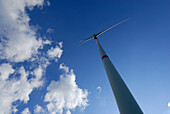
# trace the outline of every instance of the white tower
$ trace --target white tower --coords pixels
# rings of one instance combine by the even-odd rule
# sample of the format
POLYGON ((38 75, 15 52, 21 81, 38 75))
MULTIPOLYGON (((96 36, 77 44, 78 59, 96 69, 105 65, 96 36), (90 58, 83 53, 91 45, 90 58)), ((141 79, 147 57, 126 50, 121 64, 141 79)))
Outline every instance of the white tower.
POLYGON ((114 95, 120 112, 120 114, 144 114, 131 93, 123 80, 112 63, 102 47, 98 41, 97 36, 98 36, 110 29, 128 20, 128 19, 125 20, 120 22, 108 28, 97 34, 95 34, 91 37, 86 39, 80 43, 80 45, 84 43, 93 38, 94 38, 96 42, 102 59, 105 69, 106 72, 112 89, 114 95))
POLYGON ((97 37, 95 37, 95 40, 96 42, 101 56, 105 69, 106 72, 111 86, 113 92, 119 109, 120 113, 121 114, 143 114, 143 113, 136 101, 127 87, 125 83, 122 79, 121 77, 112 63, 107 55, 98 41, 97 37))

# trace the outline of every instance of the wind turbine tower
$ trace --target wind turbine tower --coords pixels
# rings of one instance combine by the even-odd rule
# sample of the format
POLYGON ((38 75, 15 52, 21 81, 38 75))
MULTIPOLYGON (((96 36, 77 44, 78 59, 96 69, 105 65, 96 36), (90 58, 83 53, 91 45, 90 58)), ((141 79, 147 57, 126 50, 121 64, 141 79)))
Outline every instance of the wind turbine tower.
POLYGON ((104 66, 106 72, 109 80, 110 84, 111 87, 116 100, 120 114, 143 114, 142 110, 141 109, 136 101, 128 88, 123 80, 114 66, 110 60, 108 56, 100 44, 97 38, 98 36, 112 28, 130 19, 126 19, 126 20, 120 22, 102 31, 97 34, 95 34, 92 36, 86 39, 79 44, 81 45, 89 40, 94 38, 98 47, 100 53, 104 66))

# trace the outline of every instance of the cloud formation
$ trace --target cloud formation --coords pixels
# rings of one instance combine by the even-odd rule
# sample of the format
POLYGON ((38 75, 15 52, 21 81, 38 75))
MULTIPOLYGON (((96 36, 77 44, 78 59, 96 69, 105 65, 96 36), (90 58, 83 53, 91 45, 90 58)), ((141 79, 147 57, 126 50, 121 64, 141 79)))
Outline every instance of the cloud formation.
POLYGON ((1 0, 0 3, 0 58, 2 59, 6 59, 10 61, 17 62, 21 62, 25 60, 27 60, 37 53, 38 49, 42 47, 43 46, 43 42, 41 38, 37 38, 35 29, 31 26, 29 24, 30 19, 25 9, 28 8, 31 10, 32 10, 34 6, 38 6, 39 7, 43 5, 44 1, 42 0, 1 0))
POLYGON ((47 107, 48 111, 51 113, 57 113, 62 114, 64 109, 65 110, 67 114, 71 114, 70 110, 73 109, 75 109, 77 107, 81 107, 83 110, 87 105, 88 100, 87 98, 88 94, 87 90, 83 90, 79 88, 75 81, 76 77, 72 69, 70 71, 68 67, 61 63, 59 69, 63 70, 64 72, 60 77, 59 81, 51 81, 50 85, 47 87, 47 91, 48 91, 45 97, 44 101, 47 102, 48 102, 47 107))
MULTIPOLYGON (((47 31, 47 33, 52 33, 54 30, 52 28, 48 28, 47 31)), ((48 3, 48 2, 47 1, 47 3, 48 3)))
POLYGON ((63 52, 62 48, 61 50, 62 46, 62 42, 60 42, 58 47, 57 45, 55 48, 51 47, 52 48, 48 50, 47 53, 48 57, 51 59, 55 59, 56 63, 61 56, 63 52))
POLYGON ((102 88, 99 86, 97 87, 98 93, 99 95, 100 93, 102 88))
MULTIPOLYGON (((43 56, 37 58, 32 62, 29 63, 29 68, 25 69, 24 64, 22 66, 13 68, 11 64, 7 63, 0 64, 0 99, 1 97, 0 102, 2 103, 0 106, 0 108, 1 112, 6 113, 17 112, 16 106, 13 106, 12 103, 19 100, 20 101, 24 101, 22 102, 26 103, 30 100, 29 96, 34 89, 43 86, 44 82, 44 81, 42 78, 45 73, 47 67, 50 63, 50 60, 49 60, 43 56)), ((58 58, 59 60, 59 57, 58 58)))
MULTIPOLYGON (((12 102, 17 101, 17 100, 24 101, 24 103, 26 103, 28 102, 30 93, 34 90, 33 89, 37 88, 43 85, 43 81, 41 79, 42 75, 37 75, 36 73, 35 78, 32 78, 28 79, 28 77, 30 73, 25 71, 24 67, 19 67, 21 68, 17 71, 15 71, 16 74, 19 75, 17 78, 13 72, 14 77, 9 80, 9 76, 10 75, 8 75, 8 79, 7 77, 6 80, 0 80, 0 92, 1 90, 0 97, 0 101, 2 104, 1 103, 0 108, 1 112, 8 113, 12 112, 12 102)), ((5 70, 6 74, 7 74, 10 74, 12 70, 14 73, 14 70, 11 65, 7 64, 6 64, 10 68, 5 70)), ((2 73, 1 73, 0 77, 4 77, 2 73)), ((3 67, 4 65, 3 63, 0 67, 3 67)), ((41 68, 36 69, 37 70, 41 68)))
POLYGON ((28 108, 26 108, 20 113, 23 114, 31 114, 28 108))
MULTIPOLYGON (((30 18, 29 17, 26 11, 26 8, 29 8, 31 11, 35 6, 42 7, 45 1, 41 0, 1 0, 0 3, 0 59, 2 60, 10 61, 10 63, 5 63, 0 64, 0 100, 1 103, 0 108, 1 113, 7 113, 16 112, 18 111, 16 107, 12 105, 12 103, 18 100, 27 103, 29 99, 29 96, 34 89, 38 88, 44 84, 42 77, 44 73, 46 68, 49 64, 49 61, 47 57, 42 55, 46 55, 37 51, 39 50, 37 49, 43 49, 43 45, 50 45, 52 41, 46 40, 44 41, 43 39, 36 36, 36 32, 34 27, 29 25, 30 18), (28 63, 25 67, 24 65, 23 61, 27 61, 28 63), (20 66, 17 66, 18 62, 20 63, 20 66), (12 62, 14 63, 12 65, 11 62, 12 62), (14 64, 15 68, 13 66, 14 64)), ((62 53, 58 54, 55 52, 56 55, 58 55, 57 58, 58 60, 60 58, 62 53)))
POLYGON ((34 111, 35 114, 40 114, 45 113, 45 111, 41 106, 37 105, 36 104, 34 111))
POLYGON ((10 64, 4 63, 0 65, 0 80, 4 81, 10 77, 8 76, 14 72, 14 70, 10 64))
MULTIPOLYGON (((62 42, 56 43, 56 45, 47 49, 43 50, 46 45, 51 45, 52 41, 45 40, 37 35, 36 27, 29 24, 30 20, 31 20, 26 11, 27 9, 32 10, 36 6, 42 8, 44 4, 44 0, 0 0, 0 60, 2 61, 0 64, 0 103, 1 101, 0 109, 1 113, 9 114, 18 112, 17 106, 13 104, 15 101, 20 102, 27 103, 30 99, 29 95, 31 94, 34 89, 41 87, 44 85, 43 77, 46 71, 47 66, 49 65, 52 60, 58 61, 59 60, 63 52, 62 46, 63 48, 62 42)), ((67 109, 65 113, 70 114, 70 109, 75 109, 77 106, 82 108, 82 109, 86 107, 88 102, 87 98, 88 94, 87 90, 83 90, 79 88, 75 81, 75 75, 72 70, 68 70, 70 69, 61 63, 60 68, 64 70, 64 74, 60 76, 60 81, 51 81, 50 85, 47 87, 48 92, 45 97, 44 101, 48 102, 47 108, 49 112, 57 112, 62 113, 63 109, 67 109), (53 86, 58 86, 57 88, 53 88, 53 86), (56 93, 53 96, 52 93, 56 93)), ((44 109, 40 106, 36 105, 33 113, 44 113, 44 109)), ((22 114, 30 114, 29 108, 25 108, 22 112, 22 114)), ((51 3, 46 3, 49 5, 51 3)))

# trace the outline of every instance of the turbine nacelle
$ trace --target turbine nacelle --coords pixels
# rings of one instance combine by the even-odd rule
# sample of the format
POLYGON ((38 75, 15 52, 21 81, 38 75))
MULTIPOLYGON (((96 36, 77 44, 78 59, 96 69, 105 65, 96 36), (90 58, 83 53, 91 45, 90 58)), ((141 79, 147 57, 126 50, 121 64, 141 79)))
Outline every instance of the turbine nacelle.
POLYGON ((97 39, 97 35, 95 34, 93 35, 94 39, 97 39))

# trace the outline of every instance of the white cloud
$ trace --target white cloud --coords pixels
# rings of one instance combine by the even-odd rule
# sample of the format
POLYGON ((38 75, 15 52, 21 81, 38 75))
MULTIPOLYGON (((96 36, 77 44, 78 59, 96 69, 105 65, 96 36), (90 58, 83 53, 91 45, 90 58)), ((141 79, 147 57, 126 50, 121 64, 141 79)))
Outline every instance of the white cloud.
POLYGON ((44 1, 42 0, 1 0, 0 3, 0 40, 1 38, 0 47, 0 58, 3 59, 7 59, 11 61, 17 62, 21 62, 30 58, 35 54, 37 53, 38 49, 42 47, 43 42, 41 38, 38 38, 37 39, 35 30, 29 25, 30 18, 29 17, 25 10, 26 7, 30 9, 33 9, 34 6, 42 6, 44 1))
POLYGON ((37 58, 32 62, 29 69, 25 70, 24 66, 19 67, 15 67, 15 69, 8 63, 6 63, 0 64, 0 99, 1 104, 0 107, 0 111, 3 113, 8 114, 12 112, 16 112, 17 111, 16 106, 13 106, 12 103, 16 101, 22 101, 25 103, 26 103, 30 100, 29 96, 34 89, 43 86, 44 82, 42 78, 49 63, 48 59, 43 56, 37 58))
MULTIPOLYGON (((54 30, 52 28, 48 28, 47 31, 47 33, 52 33, 54 30)), ((48 2, 47 1, 47 3, 48 3, 48 2)))
POLYGON ((40 114, 45 113, 45 111, 41 106, 37 105, 36 104, 34 111, 35 114, 40 114))
POLYGON ((36 79, 41 79, 41 78, 43 74, 43 70, 41 66, 38 67, 38 68, 34 70, 34 75, 38 78, 36 79))
MULTIPOLYGON (((28 102, 30 93, 34 90, 33 89, 37 88, 43 85, 43 81, 41 80, 42 74, 40 72, 41 67, 37 68, 34 72, 36 72, 35 78, 32 78, 28 79, 29 74, 30 73, 25 71, 24 67, 20 67, 19 71, 15 71, 15 73, 19 75, 19 77, 15 77, 9 80, 9 78, 5 80, 1 80, 0 78, 0 99, 1 97, 0 102, 1 102, 0 109, 2 113, 7 113, 7 114, 12 112, 12 102, 19 100, 20 101, 24 101, 24 103, 26 103, 28 102)), ((9 74, 10 74, 11 71, 8 69, 7 69, 3 72, 9 72, 4 75, 9 74)), ((4 65, 3 63, 0 67, 3 67, 4 65)), ((11 68, 12 69, 10 65, 8 63, 9 68, 11 68)), ((3 77, 2 74, 1 77, 3 77)), ((9 77, 9 76, 10 75, 6 76, 9 77)))
POLYGON ((0 66, 0 80, 4 80, 3 81, 9 78, 9 75, 13 73, 14 71, 14 70, 10 64, 6 63, 2 64, 0 66))
MULTIPOLYGON (((17 111, 16 106, 13 106, 12 103, 18 100, 27 103, 30 98, 29 97, 29 96, 34 89, 39 87, 43 85, 42 74, 43 76, 43 71, 44 69, 44 72, 48 62, 46 61, 43 63, 41 59, 44 57, 39 57, 38 56, 38 49, 42 48, 44 44, 51 43, 48 41, 44 41, 40 38, 37 38, 36 33, 35 27, 30 26, 29 23, 30 19, 25 9, 28 8, 32 10, 34 6, 36 6, 40 7, 44 4, 44 0, 0 0, 0 59, 5 59, 9 61, 16 62, 22 62, 26 60, 29 60, 33 55, 38 57, 39 58, 36 58, 34 63, 38 63, 38 65, 34 65, 33 75, 32 73, 31 75, 31 71, 26 71, 24 67, 24 66, 14 69, 12 67, 9 63, 4 63, 0 65, 0 98, 1 106, 0 104, 0 109, 1 113, 5 113, 6 114, 17 111), (28 76, 34 76, 32 75, 36 76, 28 79, 28 76)), ((24 109, 27 110, 29 109, 24 109)))
POLYGON ((50 6, 52 4, 48 1, 47 0, 47 5, 50 6))
POLYGON ((52 41, 48 40, 47 40, 43 42, 43 44, 47 44, 51 45, 52 41))
POLYGON ((55 47, 56 48, 50 47, 52 48, 48 50, 47 53, 48 57, 51 59, 55 59, 56 63, 61 56, 63 52, 62 48, 61 50, 62 46, 62 42, 61 42, 57 44, 60 45, 55 47))
POLYGON ((99 95, 102 89, 99 85, 97 88, 98 92, 99 95))
POLYGON ((65 64, 60 64, 60 68, 58 69, 62 69, 64 72, 60 77, 59 81, 51 81, 50 85, 47 87, 47 91, 49 92, 46 93, 44 101, 47 102, 48 102, 47 107, 48 111, 53 114, 58 113, 63 113, 63 109, 68 111, 66 113, 70 114, 71 113, 70 111, 71 109, 75 109, 77 107, 81 107, 83 110, 87 105, 88 100, 87 98, 88 94, 87 90, 83 90, 79 88, 75 81, 76 77, 72 69, 69 72, 69 68, 64 65, 65 64))
POLYGON ((12 108, 12 112, 15 114, 18 110, 16 106, 13 106, 12 108))
POLYGON ((66 113, 67 114, 71 114, 71 113, 68 109, 66 113))
POLYGON ((31 114, 28 108, 26 108, 20 113, 23 114, 31 114))
MULTIPOLYGON (((47 44, 51 44, 51 41, 47 40, 43 40, 42 38, 38 38, 36 32, 35 27, 30 26, 29 23, 30 19, 26 11, 26 8, 29 8, 31 10, 36 6, 40 7, 44 4, 44 0, 0 0, 0 59, 5 59, 5 60, 14 62, 13 67, 8 63, 6 63, 0 64, 0 103, 1 101, 0 109, 1 113, 5 113, 6 114, 10 113, 15 112, 17 111, 16 106, 13 106, 12 103, 18 100, 18 101, 22 101, 26 104, 30 98, 29 97, 29 96, 34 89, 43 86, 44 82, 42 79, 42 77, 45 71, 47 66, 50 64, 49 59, 45 55, 45 53, 41 53, 37 50, 39 49, 43 49, 43 46, 47 44), (26 71, 24 67, 25 63, 21 63, 25 61, 30 62, 25 66, 28 67, 26 71), (17 62, 20 62, 20 65, 23 65, 22 67, 17 66, 17 62)), ((62 53, 59 48, 61 47, 59 43, 58 49, 57 47, 59 53, 55 52, 57 60, 60 58, 62 53)), ((50 59, 54 59, 50 56, 51 58, 50 59)))
MULTIPOLYGON (((35 6, 42 7, 44 4, 44 0, 0 0, 0 59, 5 59, 5 61, 9 61, 9 63, 0 63, 0 104, 1 102, 0 109, 1 113, 9 114, 13 112, 18 112, 17 105, 12 105, 12 103, 16 101, 20 101, 26 103, 30 100, 29 96, 33 90, 42 86, 43 86, 44 82, 42 78, 48 65, 50 64, 50 60, 58 61, 61 56, 63 52, 62 47, 62 42, 58 43, 56 47, 50 49, 46 52, 39 51, 39 49, 43 49, 43 46, 48 44, 51 45, 51 41, 47 40, 43 40, 42 38, 37 37, 35 26, 30 26, 29 21, 30 23, 30 18, 26 12, 26 8, 29 8, 31 11, 35 6), (25 60, 28 63, 24 63, 25 60)), ((69 70, 69 68, 62 64, 59 69, 63 69, 65 73, 60 76, 60 81, 52 81, 47 88, 48 92, 45 97, 45 101, 48 102, 47 109, 51 112, 59 112, 59 113, 63 112, 63 108, 67 112, 65 113, 70 114, 70 109, 74 109, 77 107, 81 107, 83 110, 87 105, 88 100, 87 99, 88 94, 87 90, 83 90, 79 88, 75 81, 75 75, 72 70, 69 70)), ((40 106, 36 104, 35 113, 42 112, 45 110, 40 106)), ((21 114, 30 114, 29 109, 25 108, 21 114)), ((49 1, 47 1, 47 5, 51 5, 49 1)), ((52 33, 52 29, 47 31, 52 33)))
POLYGON ((170 107, 170 101, 168 104, 168 107, 170 107))

